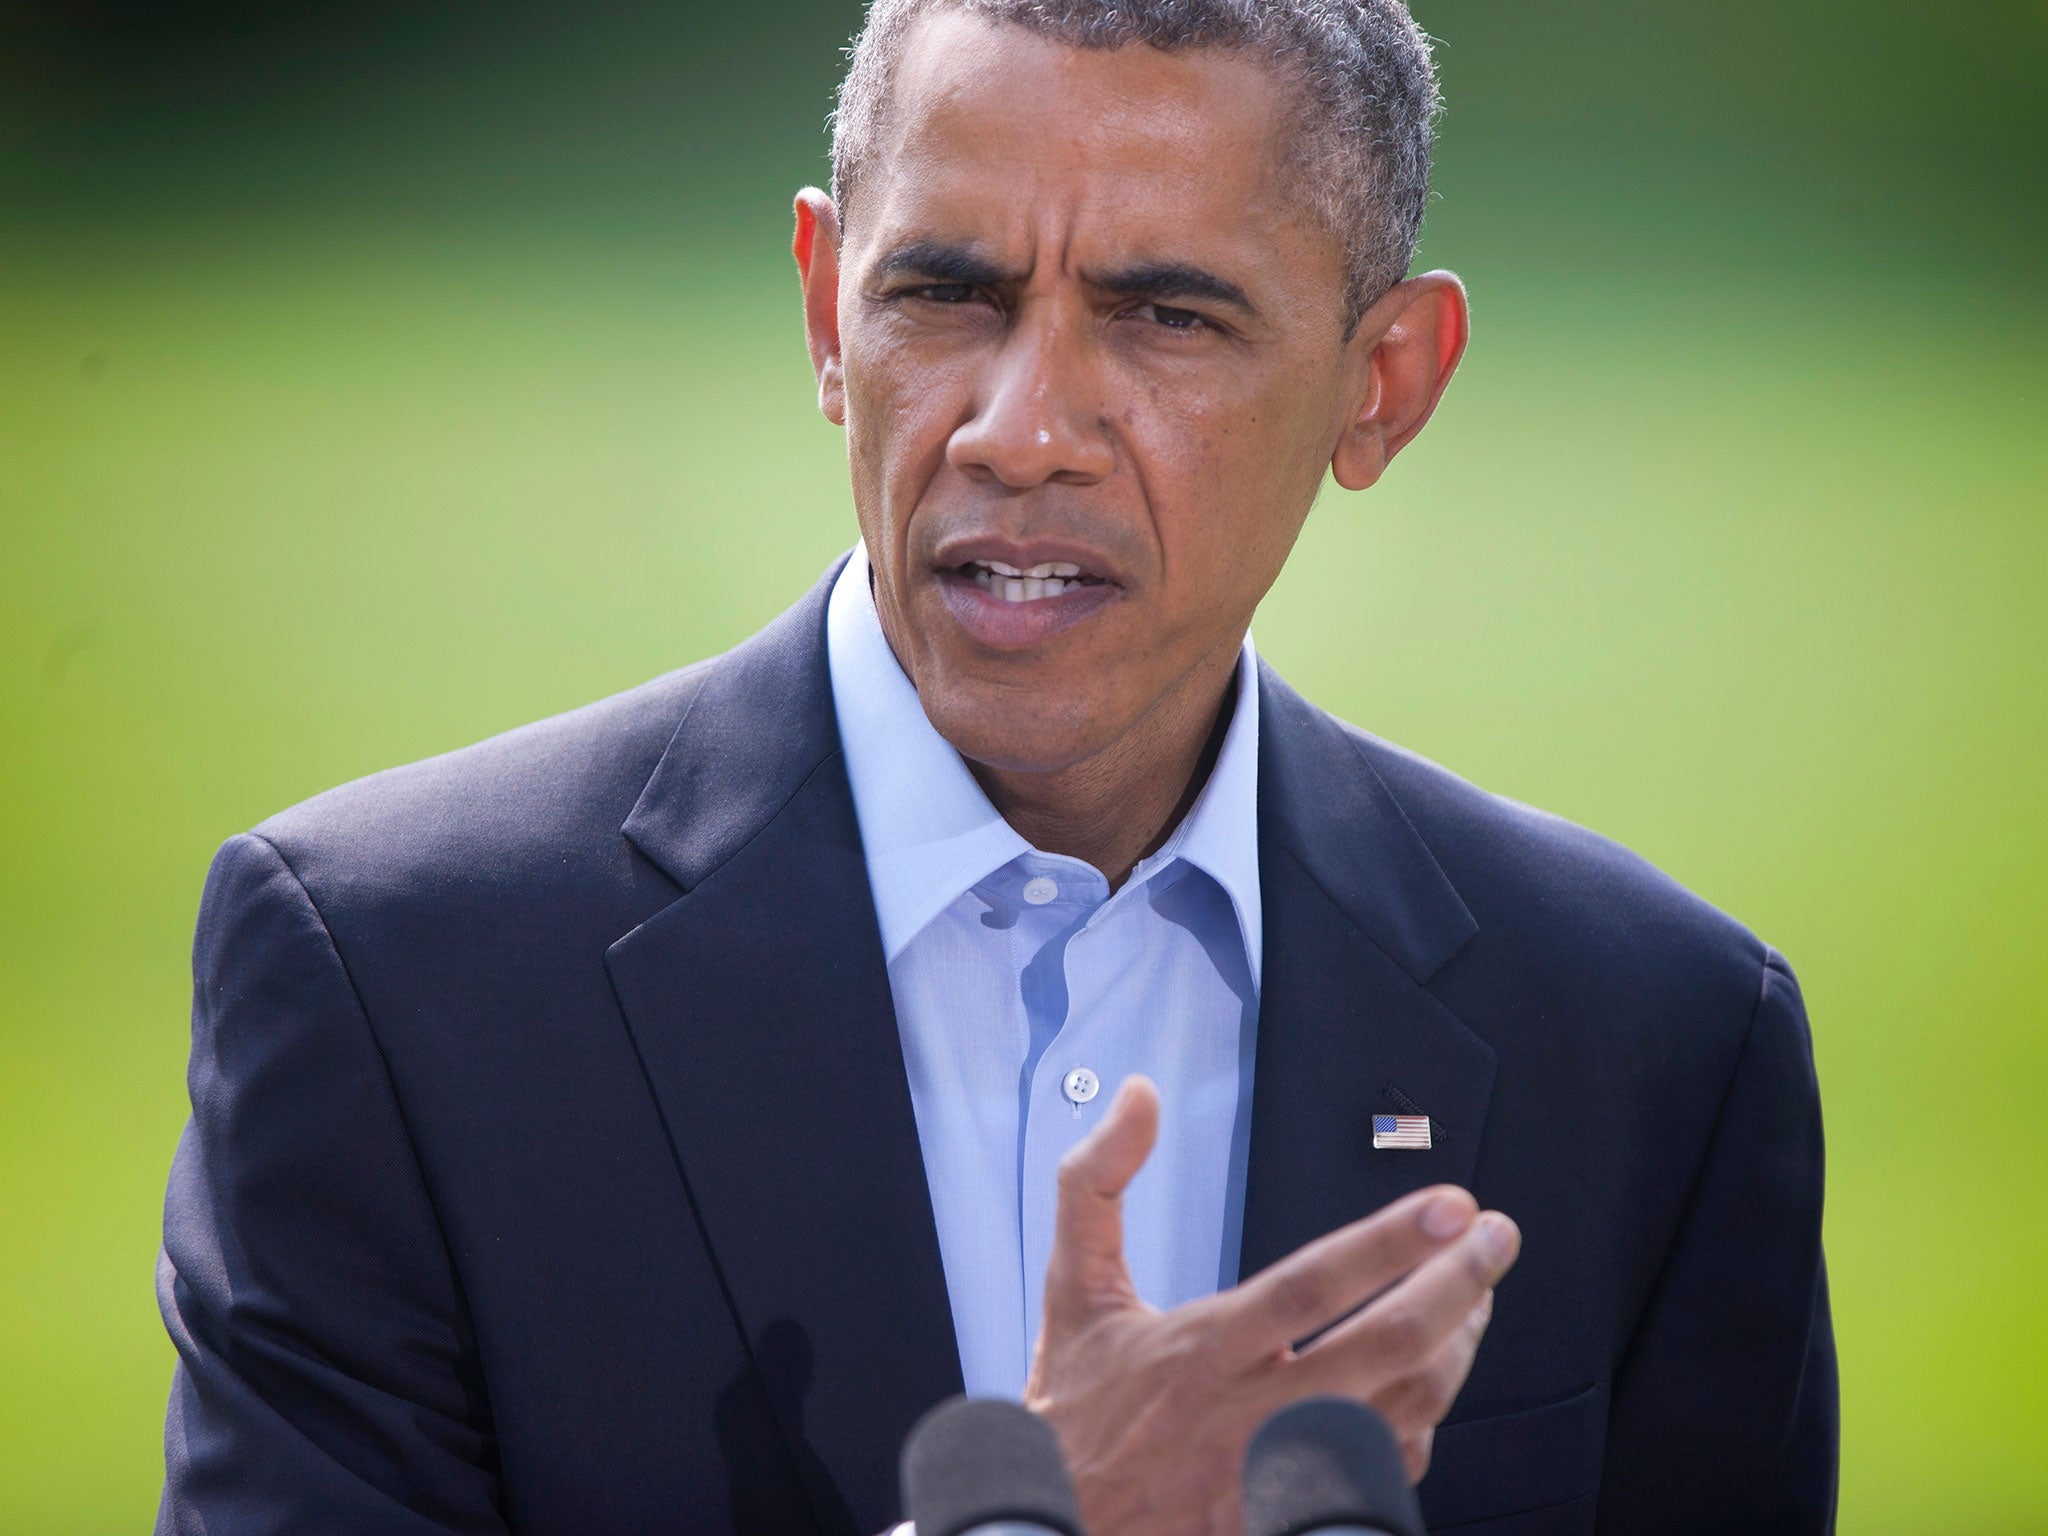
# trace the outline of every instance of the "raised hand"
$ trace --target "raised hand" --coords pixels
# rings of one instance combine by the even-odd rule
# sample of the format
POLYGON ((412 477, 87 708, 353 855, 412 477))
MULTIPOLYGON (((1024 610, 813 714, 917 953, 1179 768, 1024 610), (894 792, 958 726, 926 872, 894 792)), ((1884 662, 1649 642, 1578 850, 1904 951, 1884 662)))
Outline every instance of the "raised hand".
POLYGON ((1492 1288, 1515 1260, 1519 1230, 1500 1212, 1479 1213, 1469 1193, 1451 1186, 1425 1188, 1306 1246, 1231 1290, 1161 1313, 1136 1295, 1123 1254, 1121 1200, 1157 1140, 1158 1091, 1142 1077, 1123 1083, 1104 1120, 1062 1163, 1055 1237, 1045 1292, 1045 1316, 1024 1401, 1052 1423, 1066 1451, 1089 1528, 1099 1536, 1240 1535, 1239 1464, 1251 1434, 1275 1409, 1304 1397, 1335 1394, 1370 1403, 1388 1418, 1402 1444, 1412 1480, 1427 1469, 1433 1432, 1464 1382, 1491 1313, 1492 1288))

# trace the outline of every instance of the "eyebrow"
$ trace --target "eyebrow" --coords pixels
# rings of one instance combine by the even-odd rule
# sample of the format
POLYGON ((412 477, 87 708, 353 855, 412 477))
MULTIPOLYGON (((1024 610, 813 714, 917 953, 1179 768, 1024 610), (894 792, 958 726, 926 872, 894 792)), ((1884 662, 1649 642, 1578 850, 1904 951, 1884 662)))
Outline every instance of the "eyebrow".
POLYGON ((1199 299, 1228 306, 1256 319, 1260 311, 1239 285, 1199 267, 1180 262, 1156 261, 1090 275, 1090 282, 1108 291, 1157 303, 1177 299, 1199 299))
MULTIPOLYGON (((1198 299, 1224 305, 1255 319, 1261 313, 1241 286, 1189 262, 1149 261, 1084 276, 1092 285, 1121 296, 1165 303, 1175 299, 1198 299)), ((991 286, 1018 281, 1023 275, 1005 268, 971 245, 926 240, 908 243, 879 258, 872 272, 877 281, 910 276, 944 284, 991 286)))
POLYGON ((1016 280, 1017 274, 1007 271, 985 255, 970 246, 938 241, 916 241, 897 248, 881 258, 873 269, 874 279, 881 280, 906 276, 920 277, 942 284, 993 285, 1016 280))

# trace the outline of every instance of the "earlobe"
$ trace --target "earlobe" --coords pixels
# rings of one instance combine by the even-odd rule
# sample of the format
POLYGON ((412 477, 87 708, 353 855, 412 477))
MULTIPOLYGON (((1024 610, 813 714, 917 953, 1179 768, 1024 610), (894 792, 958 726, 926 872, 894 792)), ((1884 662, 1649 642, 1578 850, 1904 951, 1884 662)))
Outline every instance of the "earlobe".
POLYGON ((836 425, 845 425, 845 400, 838 317, 839 231, 836 212, 829 196, 818 188, 806 187, 796 197, 792 250, 799 268, 807 344, 819 389, 819 410, 836 425))
POLYGON ((1363 410, 1349 425, 1332 456, 1331 475, 1344 490, 1359 491, 1370 488, 1383 474, 1389 457, 1384 448, 1384 435, 1379 423, 1363 410))
POLYGON ((1346 489, 1363 490, 1377 482, 1395 455, 1419 434, 1432 415, 1464 353, 1469 334, 1469 310, 1463 285, 1454 274, 1437 270, 1396 285, 1363 317, 1351 345, 1366 347, 1367 382, 1363 398, 1332 453, 1332 476, 1346 489))

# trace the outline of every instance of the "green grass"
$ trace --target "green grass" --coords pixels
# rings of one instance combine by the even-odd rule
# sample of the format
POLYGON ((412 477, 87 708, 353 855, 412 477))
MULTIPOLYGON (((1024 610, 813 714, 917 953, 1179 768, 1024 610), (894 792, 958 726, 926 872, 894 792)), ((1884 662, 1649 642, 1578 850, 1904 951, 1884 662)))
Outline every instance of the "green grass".
MULTIPOLYGON (((576 704, 732 643, 781 609, 853 535, 837 434, 815 415, 790 279, 776 250, 756 263, 530 235, 297 237, 277 231, 15 248, 0 273, 0 1160, 0 1531, 52 1535, 142 1527, 155 1503, 169 1355, 149 1290, 163 1177, 183 1114, 187 944, 205 861, 218 840, 329 784, 576 704)), ((2048 923, 2048 665, 2047 309, 1907 283, 1600 282, 1565 271, 1516 278, 1506 264, 1477 282, 1478 340, 1438 421, 1372 496, 1328 492, 1255 632, 1264 651, 1316 700, 1489 786, 1617 835, 1744 919, 1794 960, 1812 1008, 1831 1144, 1829 1235, 1845 1393, 1844 1530, 2024 1532, 2048 1519, 2041 1220, 2048 1029, 2038 935, 2048 923)))

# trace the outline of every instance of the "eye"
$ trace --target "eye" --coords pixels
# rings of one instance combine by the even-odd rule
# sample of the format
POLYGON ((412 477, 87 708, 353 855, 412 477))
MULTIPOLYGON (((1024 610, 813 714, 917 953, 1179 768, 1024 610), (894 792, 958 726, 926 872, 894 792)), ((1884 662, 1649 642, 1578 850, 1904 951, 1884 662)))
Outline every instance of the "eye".
POLYGON ((976 290, 973 285, 965 283, 947 283, 924 286, 910 291, 912 296, 940 304, 955 305, 970 302, 976 297, 976 290))
POLYGON ((1134 313, 1147 317, 1160 326, 1175 331, 1197 331, 1210 325, 1205 317, 1193 310, 1155 303, 1146 303, 1137 307, 1134 313))

